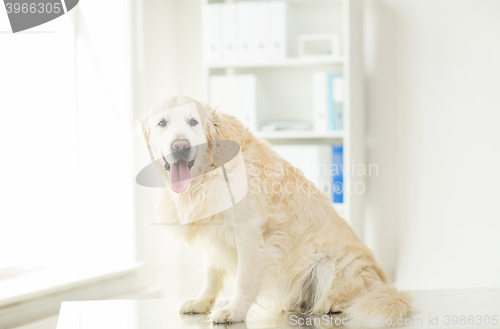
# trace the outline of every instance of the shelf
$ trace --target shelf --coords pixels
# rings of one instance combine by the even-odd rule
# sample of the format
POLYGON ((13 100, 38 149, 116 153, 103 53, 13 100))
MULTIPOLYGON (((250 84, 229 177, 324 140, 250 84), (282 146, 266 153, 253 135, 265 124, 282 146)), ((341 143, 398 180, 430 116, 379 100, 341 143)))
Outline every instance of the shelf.
POLYGON ((313 144, 343 144, 344 135, 344 131, 333 131, 325 132, 305 131, 259 131, 253 133, 256 137, 270 141, 273 144, 306 144, 304 145, 313 144))
POLYGON ((310 131, 258 131, 254 133, 258 138, 267 139, 339 139, 343 138, 344 132, 339 130, 339 131, 320 132, 310 131))
POLYGON ((334 65, 339 65, 343 64, 344 60, 339 57, 311 57, 309 58, 288 58, 280 60, 265 61, 247 62, 223 63, 214 63, 207 65, 211 69, 241 68, 278 67, 295 67, 317 65, 323 65, 327 64, 334 65))
MULTIPOLYGON (((225 109, 240 118, 251 117, 253 121, 244 124, 252 126, 251 133, 273 148, 280 149, 276 146, 314 145, 327 152, 325 146, 343 145, 344 149, 345 162, 350 163, 352 159, 364 164, 365 151, 363 122, 365 115, 363 108, 363 87, 364 77, 362 55, 362 44, 363 0, 285 0, 287 4, 287 14, 285 30, 285 38, 287 45, 286 58, 276 59, 267 59, 223 57, 208 56, 203 59, 203 96, 212 105, 225 109), (314 119, 314 98, 319 96, 314 94, 313 83, 315 71, 342 73, 344 80, 344 130, 319 132, 312 130, 297 130, 258 131, 263 124, 276 121, 297 121, 313 123, 314 119), (337 55, 298 57, 299 50, 298 37, 308 33, 335 34, 341 38, 341 53, 337 55), (214 76, 225 76, 231 78, 237 75, 253 75, 256 81, 246 98, 256 102, 244 110, 251 116, 244 116, 241 109, 237 109, 239 102, 235 97, 224 104, 224 94, 231 96, 237 93, 240 87, 229 83, 222 87, 220 94, 211 95, 219 87, 211 85, 214 76)), ((342 218, 346 219, 358 234, 362 231, 362 211, 352 211, 363 208, 363 195, 356 193, 345 193, 344 204, 332 204, 342 218)), ((207 3, 256 2, 264 0, 209 0, 199 2, 207 9, 207 3)), ((364 182, 364 176, 355 179, 347 174, 344 178, 346 186, 356 181, 364 182)), ((254 22, 255 26, 265 24, 262 20, 254 22)), ((204 40, 203 49, 210 49, 206 45, 209 40, 204 40)), ((318 162, 324 159, 311 159, 318 162)), ((315 182, 315 177, 310 177, 315 182)))

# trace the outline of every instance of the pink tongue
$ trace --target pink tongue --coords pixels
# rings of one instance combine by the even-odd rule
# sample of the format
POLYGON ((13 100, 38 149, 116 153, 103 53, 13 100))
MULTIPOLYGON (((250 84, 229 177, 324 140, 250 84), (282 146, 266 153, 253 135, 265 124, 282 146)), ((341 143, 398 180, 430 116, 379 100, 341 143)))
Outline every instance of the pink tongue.
POLYGON ((191 177, 187 162, 183 160, 179 160, 178 162, 172 165, 170 169, 170 187, 172 191, 176 193, 180 193, 184 191, 187 187, 190 181, 191 177))

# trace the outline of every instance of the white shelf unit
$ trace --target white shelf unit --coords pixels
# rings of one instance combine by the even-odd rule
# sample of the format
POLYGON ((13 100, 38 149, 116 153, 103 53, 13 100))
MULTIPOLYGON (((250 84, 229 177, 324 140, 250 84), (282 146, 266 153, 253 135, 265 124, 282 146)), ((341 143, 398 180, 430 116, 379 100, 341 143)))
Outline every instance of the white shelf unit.
POLYGON ((217 63, 211 63, 208 65, 210 69, 217 69, 240 68, 248 68, 271 67, 284 67, 305 66, 327 64, 343 64, 343 58, 339 57, 332 57, 328 57, 296 58, 287 58, 280 60, 254 61, 256 62, 239 62, 217 63))
POLYGON ((308 143, 312 140, 318 140, 331 143, 338 144, 342 144, 343 137, 344 135, 344 131, 338 131, 318 132, 312 131, 305 130, 301 131, 258 131, 254 133, 259 138, 274 141, 274 142, 294 140, 303 140, 308 143))
MULTIPOLYGON (((213 75, 255 74, 259 81, 259 87, 264 93, 265 102, 257 108, 258 127, 270 121, 308 121, 312 123, 312 75, 314 71, 325 70, 342 73, 344 78, 344 129, 340 131, 317 132, 313 131, 254 131, 257 137, 268 140, 272 144, 342 144, 344 149, 344 204, 333 204, 341 216, 347 220, 358 234, 362 234, 363 201, 364 193, 355 192, 355 186, 360 192, 365 185, 364 178, 355 176, 349 171, 354 165, 365 165, 364 136, 364 120, 362 42, 362 0, 287 0, 287 57, 280 60, 269 60, 218 62, 208 62, 203 55, 204 99, 209 100, 209 79, 213 75), (302 33, 336 33, 341 39, 341 56, 308 57, 298 58, 298 35, 302 33)), ((201 0, 201 17, 204 19, 209 5, 213 3, 234 3, 246 1, 256 2, 256 0, 201 0)), ((207 39, 204 35, 202 48, 205 52, 207 39)))

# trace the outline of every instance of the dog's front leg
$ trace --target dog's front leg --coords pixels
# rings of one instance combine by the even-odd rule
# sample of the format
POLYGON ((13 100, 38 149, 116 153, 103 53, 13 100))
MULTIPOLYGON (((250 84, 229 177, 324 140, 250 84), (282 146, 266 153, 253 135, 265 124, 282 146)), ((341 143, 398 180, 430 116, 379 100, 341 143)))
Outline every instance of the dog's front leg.
POLYGON ((217 297, 219 293, 223 286, 223 280, 224 272, 214 267, 215 266, 208 265, 205 271, 205 281, 202 290, 196 299, 191 299, 184 301, 181 305, 180 309, 180 313, 208 313, 211 309, 214 304, 217 297))
POLYGON ((224 308, 214 311, 211 317, 212 323, 227 323, 244 321, 247 313, 250 307, 257 297, 262 269, 265 268, 264 245, 263 237, 260 228, 253 228, 247 226, 235 228, 236 234, 236 242, 238 261, 236 283, 236 293, 234 299, 224 308))

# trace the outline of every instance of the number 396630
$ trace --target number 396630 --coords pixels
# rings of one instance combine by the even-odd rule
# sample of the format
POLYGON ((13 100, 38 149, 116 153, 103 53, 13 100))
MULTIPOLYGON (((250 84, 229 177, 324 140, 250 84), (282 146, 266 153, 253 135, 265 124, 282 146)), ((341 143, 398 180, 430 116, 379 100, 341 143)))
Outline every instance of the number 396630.
POLYGON ((5 5, 8 14, 15 13, 26 13, 24 14, 30 13, 34 14, 35 13, 52 13, 59 14, 62 10, 61 3, 6 3, 5 5))

